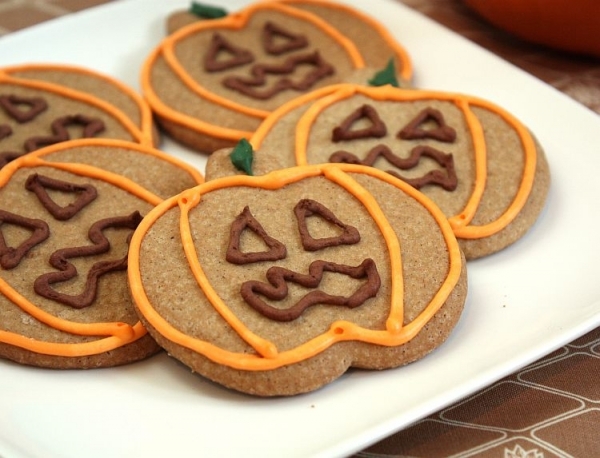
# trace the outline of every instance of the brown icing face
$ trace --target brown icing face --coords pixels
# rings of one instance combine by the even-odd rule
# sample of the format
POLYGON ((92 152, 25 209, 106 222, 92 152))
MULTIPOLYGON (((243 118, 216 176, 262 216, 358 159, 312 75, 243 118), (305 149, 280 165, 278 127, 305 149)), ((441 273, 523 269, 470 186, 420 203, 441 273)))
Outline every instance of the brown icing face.
MULTIPOLYGON (((420 144, 420 141, 433 141, 442 145, 446 143, 454 143, 456 136, 456 130, 447 124, 443 115, 439 110, 431 107, 425 107, 396 133, 396 139, 412 144, 408 156, 403 156, 393 151, 388 144, 390 140, 384 140, 385 143, 376 144, 361 153, 353 153, 344 149, 333 152, 328 158, 329 162, 358 164, 373 166, 379 161, 380 167, 418 189, 428 185, 441 187, 447 191, 455 190, 458 183, 454 162, 454 156, 450 153, 445 153, 439 145, 432 146, 420 144), (415 169, 428 158, 434 167, 410 177, 403 172, 415 169), (383 163, 390 164, 388 169, 383 163)), ((332 142, 342 144, 356 140, 378 139, 387 135, 387 127, 373 106, 365 104, 352 111, 332 132, 332 142)))
POLYGON ((4 115, 0 117, 0 168, 9 162, 25 153, 33 151, 46 146, 76 138, 88 138, 95 137, 105 131, 106 127, 104 121, 96 117, 78 113, 61 115, 57 117, 51 114, 42 119, 42 115, 52 111, 46 98, 38 96, 31 97, 7 92, 0 92, 0 112, 4 115), (13 135, 22 139, 16 145, 12 140, 13 135), (11 140, 10 146, 3 145, 11 140))
POLYGON ((309 90, 320 80, 335 73, 334 67, 323 58, 319 50, 314 50, 306 35, 296 33, 274 22, 266 21, 262 26, 260 41, 260 49, 256 51, 246 47, 233 36, 227 37, 216 31, 212 33, 209 46, 203 60, 204 70, 209 73, 222 74, 221 84, 229 89, 256 100, 269 100, 281 92, 290 91, 299 92, 309 90), (262 61, 259 56, 263 53, 270 59, 262 61), (229 72, 234 69, 239 71, 234 76, 229 72))
MULTIPOLYGON (((324 90, 311 92, 280 107, 249 140, 260 158, 261 175, 280 166, 310 164, 343 163, 369 166, 399 178, 425 194, 436 203, 448 219, 468 260, 496 252, 519 239, 536 220, 546 198, 549 184, 549 168, 542 149, 527 127, 509 112, 489 101, 465 94, 413 89, 409 90, 389 86, 371 87, 353 84, 339 84, 324 90), (272 168, 265 166, 274 157, 272 168)), ((219 169, 208 163, 207 171, 219 169)))
MULTIPOLYGON (((359 307, 368 299, 376 295, 381 284, 375 261, 369 257, 356 266, 327 261, 320 258, 309 263, 307 274, 279 266, 271 266, 266 271, 267 282, 256 280, 249 280, 242 283, 240 293, 246 303, 265 317, 277 321, 291 321, 296 319, 308 308, 316 304, 345 306, 351 308, 359 307), (360 286, 346 295, 331 294, 320 288, 325 273, 341 275, 361 282, 360 286), (295 284, 309 291, 284 309, 268 304, 286 299, 290 293, 288 286, 289 282, 295 284)), ((315 200, 309 199, 301 199, 294 208, 294 215, 297 222, 297 228, 303 250, 311 252, 326 252, 327 248, 345 245, 352 245, 360 242, 360 233, 354 226, 341 222, 330 209, 315 200), (334 235, 314 238, 309 229, 308 222, 309 218, 317 218, 335 231, 334 235)), ((228 262, 238 265, 281 260, 287 257, 287 250, 284 244, 268 234, 260 223, 252 214, 249 207, 245 207, 231 225, 230 236, 226 257, 228 262), (245 251, 241 248, 243 232, 247 230, 252 231, 265 245, 266 249, 245 251)))
POLYGON ((314 15, 276 3, 252 6, 238 15, 230 15, 222 19, 213 21, 200 21, 194 28, 184 29, 163 44, 164 57, 177 76, 182 78, 188 88, 218 105, 234 107, 234 111, 259 110, 262 117, 288 100, 308 91, 344 80, 364 66, 364 60, 354 44, 332 26, 327 24, 314 15))
POLYGON ((62 143, 29 153, 0 170, 0 279, 0 358, 41 367, 64 368, 92 368, 119 365, 145 358, 158 350, 156 342, 149 338, 134 309, 128 288, 126 271, 132 235, 144 216, 165 197, 179 192, 201 181, 201 175, 191 168, 145 146, 117 140, 88 139, 62 143))
MULTIPOLYGON (((32 218, 6 210, 0 210, 0 265, 5 271, 17 268, 24 259, 34 256, 40 245, 53 235, 51 228, 53 220, 75 225, 79 214, 85 212, 87 207, 98 198, 98 190, 91 184, 80 184, 53 178, 36 173, 28 175, 22 189, 36 196, 39 206, 45 210, 38 218, 32 218), (16 229, 25 233, 25 238, 18 243, 7 243, 4 233, 5 229, 10 233, 16 229)), ((48 261, 50 266, 56 270, 41 274, 33 281, 33 290, 40 296, 77 309, 91 306, 95 300, 100 277, 110 272, 126 269, 127 256, 93 262, 87 272, 78 272, 76 265, 71 259, 86 258, 93 260, 111 251, 111 242, 104 233, 110 230, 124 230, 132 232, 142 219, 138 211, 126 216, 112 216, 101 219, 92 224, 88 232, 88 244, 57 249, 50 254, 48 261), (55 284, 60 285, 78 277, 85 278, 83 291, 78 294, 60 292, 61 288, 55 289, 55 284)))
POLYGON ((237 175, 211 180, 159 205, 141 222, 132 239, 130 253, 130 284, 137 293, 133 296, 139 311, 147 320, 149 332, 175 357, 199 373, 230 387, 255 394, 279 395, 306 392, 305 379, 314 375, 310 390, 329 382, 352 366, 376 369, 394 367, 414 360, 436 347, 454 324, 454 300, 461 310, 466 291, 466 278, 460 250, 443 215, 433 203, 411 187, 370 166, 321 164, 281 169, 264 176, 237 175), (199 354, 211 360, 211 365, 197 364, 199 354), (300 381, 303 388, 291 387, 293 380, 300 381), (283 388, 272 386, 275 377, 283 388), (453 292, 460 283, 461 292, 453 292))
MULTIPOLYGON (((284 107, 293 107, 288 111, 280 110, 279 118, 263 136, 256 136, 251 140, 260 155, 276 156, 280 165, 332 163, 358 164, 374 167, 402 180, 431 197, 439 204, 443 201, 445 214, 452 215, 460 213, 468 201, 475 185, 476 158, 473 148, 473 132, 466 120, 463 109, 453 100, 440 100, 415 92, 414 100, 390 100, 378 98, 377 94, 385 92, 385 88, 364 88, 365 94, 355 94, 346 98, 339 96, 347 88, 354 90, 355 86, 343 84, 332 90, 331 99, 326 95, 312 99, 306 97, 307 103, 295 105, 293 100, 284 107)), ((412 92, 397 90, 408 99, 412 92)))
POLYGON ((248 139, 268 115, 290 100, 341 82, 354 81, 365 84, 384 68, 390 69, 402 87, 411 80, 412 68, 408 55, 383 26, 361 11, 339 3, 326 1, 315 2, 277 1, 255 2, 240 10, 212 20, 199 20, 187 11, 176 12, 171 18, 179 25, 150 54, 142 67, 141 88, 159 123, 167 134, 196 150, 208 153, 234 145, 242 138, 248 139), (181 23, 178 18, 189 25, 180 28, 181 23))
POLYGON ((16 156, 65 141, 86 138, 110 138, 129 141, 153 147, 158 139, 150 108, 136 91, 109 76, 87 68, 68 65, 27 63, 0 68, 0 168, 16 156))

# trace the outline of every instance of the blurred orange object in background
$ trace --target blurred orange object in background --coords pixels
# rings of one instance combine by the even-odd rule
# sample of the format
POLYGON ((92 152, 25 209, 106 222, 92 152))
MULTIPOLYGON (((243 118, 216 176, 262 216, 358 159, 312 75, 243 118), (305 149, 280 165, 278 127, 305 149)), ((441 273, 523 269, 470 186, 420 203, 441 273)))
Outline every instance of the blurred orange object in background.
POLYGON ((600 0, 464 0, 465 4, 485 19, 494 25, 522 39, 561 50, 600 57, 600 0))

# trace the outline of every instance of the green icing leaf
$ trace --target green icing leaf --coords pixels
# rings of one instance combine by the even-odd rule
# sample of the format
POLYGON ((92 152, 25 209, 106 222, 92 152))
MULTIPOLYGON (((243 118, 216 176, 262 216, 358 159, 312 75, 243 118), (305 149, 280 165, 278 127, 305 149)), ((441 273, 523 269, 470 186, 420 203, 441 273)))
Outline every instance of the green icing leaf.
POLYGON ((391 85, 398 88, 399 84, 396 75, 395 67, 393 59, 389 59, 388 63, 384 69, 376 73, 373 78, 367 82, 372 86, 378 86, 391 85))
POLYGON ((227 15, 227 11, 223 8, 215 6, 203 4, 196 2, 192 2, 190 7, 189 12, 201 18, 208 19, 215 19, 223 17, 227 15))
POLYGON ((239 170, 244 172, 248 175, 252 176, 253 151, 252 145, 243 137, 234 148, 230 155, 230 159, 233 165, 239 170))

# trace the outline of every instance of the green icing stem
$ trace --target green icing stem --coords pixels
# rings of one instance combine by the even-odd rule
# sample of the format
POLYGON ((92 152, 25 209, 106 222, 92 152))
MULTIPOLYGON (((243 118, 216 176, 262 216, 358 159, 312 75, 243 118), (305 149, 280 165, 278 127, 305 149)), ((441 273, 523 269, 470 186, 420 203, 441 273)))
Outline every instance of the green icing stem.
POLYGON ((192 2, 189 11, 193 14, 201 18, 208 19, 215 19, 223 17, 227 15, 227 11, 223 8, 215 6, 203 4, 196 2, 192 2))
POLYGON ((233 165, 239 170, 244 172, 248 175, 252 176, 253 150, 252 145, 243 137, 234 148, 230 155, 230 159, 233 165))
POLYGON ((391 85, 398 88, 399 84, 396 75, 395 67, 393 59, 389 59, 388 63, 384 69, 376 73, 373 78, 367 82, 372 86, 378 86, 391 85))

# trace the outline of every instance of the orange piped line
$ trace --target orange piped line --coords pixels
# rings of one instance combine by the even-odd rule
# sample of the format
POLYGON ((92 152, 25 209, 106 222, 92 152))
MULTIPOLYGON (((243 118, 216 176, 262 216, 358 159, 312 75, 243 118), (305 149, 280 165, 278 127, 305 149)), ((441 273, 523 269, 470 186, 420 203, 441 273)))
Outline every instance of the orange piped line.
MULTIPOLYGON (((251 136, 249 140, 255 151, 259 150, 265 138, 275 126, 283 116, 305 104, 335 91, 340 85, 337 84, 324 87, 301 95, 282 105, 276 109, 266 118, 262 122, 256 130, 251 136)), ((297 165, 301 165, 299 162, 297 165)))
POLYGON ((400 75, 405 81, 410 81, 413 76, 413 65, 408 53, 404 47, 390 34, 389 30, 376 20, 358 10, 346 6, 342 4, 319 0, 278 0, 287 4, 313 4, 322 5, 334 9, 342 10, 361 19, 365 23, 369 24, 371 28, 375 29, 388 45, 394 50, 397 61, 401 64, 400 75))
POLYGON ((304 165, 308 164, 307 154, 309 137, 314 123, 318 115, 327 107, 337 102, 348 98, 355 94, 357 87, 350 85, 340 85, 338 89, 333 93, 316 100, 302 116, 296 125, 295 136, 295 146, 294 151, 297 165, 304 165))
MULTIPOLYGON (((133 325, 121 322, 97 323, 82 323, 65 320, 46 312, 28 300, 0 278, 0 292, 26 313, 41 322, 58 330, 76 335, 100 337, 92 342, 73 344, 65 344, 48 342, 32 339, 7 331, 0 331, 0 341, 38 353, 59 356, 84 356, 97 354, 117 348, 137 340, 147 333, 140 321, 133 325)), ((10 162, 0 170, 0 187, 4 186, 15 172, 22 168, 44 166, 68 171, 72 173, 98 179, 112 184, 153 205, 159 204, 163 200, 132 181, 121 176, 89 165, 53 162, 45 161, 44 157, 56 152, 82 146, 106 146, 133 149, 139 152, 155 156, 180 166, 199 182, 203 181, 203 176, 194 168, 151 147, 120 140, 98 139, 83 139, 55 144, 30 153, 10 162)))
POLYGON ((94 355, 113 350, 135 341, 144 336, 147 332, 143 326, 139 322, 133 326, 125 325, 128 329, 126 335, 121 331, 120 335, 98 334, 100 336, 105 335, 109 336, 97 340, 85 343, 59 343, 40 341, 34 340, 21 335, 6 331, 0 330, 0 342, 4 342, 36 353, 68 357, 77 357, 94 355))
MULTIPOLYGON (((302 361, 322 352, 337 342, 353 340, 388 346, 400 345, 412 339, 442 306, 458 282, 462 269, 462 261, 460 248, 445 217, 433 202, 410 186, 386 173, 370 167, 344 164, 297 167, 276 171, 264 176, 252 177, 237 175, 210 181, 166 201, 151 211, 141 223, 131 240, 128 273, 133 296, 140 311, 153 327, 169 340, 199 353, 220 364, 243 370, 268 370, 302 361), (370 206, 369 210, 382 230, 392 257, 398 255, 399 244, 386 238, 396 239, 395 234, 386 221, 378 221, 385 217, 378 209, 377 205, 371 207, 372 197, 349 177, 343 177, 347 173, 362 173, 376 177, 396 186, 426 207, 441 229, 448 251, 450 265, 447 277, 430 303, 412 323, 403 327, 401 321, 402 297, 396 297, 391 307, 385 330, 374 330, 362 328, 354 323, 343 321, 334 322, 326 332, 293 349, 273 354, 269 353, 269 358, 259 355, 231 352, 220 348, 208 342, 193 338, 172 327, 152 306, 144 290, 139 267, 141 246, 144 236, 158 219, 170 209, 176 207, 181 200, 186 199, 194 204, 205 194, 211 191, 234 186, 250 186, 268 189, 277 189, 287 184, 312 176, 324 175, 344 186, 348 186, 363 203, 370 206)), ((392 263, 392 279, 402 275, 401 262, 392 263)), ((211 287, 203 291, 214 305, 219 300, 211 287)), ((193 243, 190 237, 184 236, 184 232, 189 231, 188 223, 181 225, 183 243, 193 243)), ((395 283, 396 294, 402 295, 401 284, 395 283)), ((202 285, 206 280, 200 271, 196 271, 202 285)), ((241 334, 242 338, 248 342, 247 335, 241 334)), ((242 328, 243 333, 250 331, 242 328)))
MULTIPOLYGON (((46 165, 45 157, 55 153, 74 148, 83 147, 110 147, 134 150, 139 153, 153 156, 170 163, 187 172, 197 184, 204 183, 204 177, 199 170, 185 162, 171 155, 165 153, 152 147, 123 140, 111 139, 86 138, 57 143, 32 152, 6 164, 0 171, 0 187, 4 186, 17 169, 24 166, 32 167, 38 165, 46 165)), ((72 173, 82 175, 73 168, 72 173)), ((104 173, 111 174, 107 171, 104 171, 97 176, 100 176, 104 173)), ((58 162, 51 162, 51 164, 61 164, 58 162)), ((119 183, 121 180, 115 180, 114 183, 119 183)), ((119 187, 126 188, 128 184, 119 187)), ((155 200, 154 196, 151 200, 155 200)))
POLYGON ((81 147, 104 147, 119 148, 136 151, 138 153, 149 155, 171 164, 187 172, 196 183, 199 184, 204 182, 204 175, 196 168, 176 157, 166 153, 151 146, 134 143, 123 140, 113 139, 107 139, 89 138, 87 139, 80 139, 69 141, 69 143, 64 142, 48 146, 30 153, 30 156, 42 159, 51 154, 65 150, 81 147))
POLYGON ((220 27, 234 29, 242 27, 256 10, 265 9, 275 9, 310 22, 335 39, 345 49, 356 68, 364 68, 364 60, 353 43, 326 22, 314 15, 282 4, 271 3, 267 4, 256 4, 238 13, 230 15, 222 19, 195 23, 180 30, 164 40, 148 57, 143 65, 141 75, 141 88, 147 102, 158 115, 175 123, 218 138, 234 141, 252 136, 252 132, 222 127, 205 122, 177 111, 165 104, 158 96, 152 87, 151 78, 151 70, 158 57, 162 55, 175 73, 190 89, 200 97, 222 106, 261 120, 268 116, 268 111, 248 107, 208 91, 190 77, 175 56, 174 49, 177 42, 192 34, 202 30, 220 27))
MULTIPOLYGON (((23 64, 9 67, 5 67, 2 71, 9 75, 20 72, 33 70, 34 71, 58 71, 75 73, 97 78, 111 84, 116 87, 134 101, 140 112, 140 127, 145 136, 145 140, 139 143, 152 146, 153 119, 151 109, 141 96, 129 86, 118 80, 102 73, 98 73, 90 69, 64 64, 23 64)), ((16 78, 27 78, 25 77, 11 75, 16 78)))
MULTIPOLYGON (((499 107, 495 107, 495 113, 500 116, 515 129, 520 139, 524 152, 524 164, 521 181, 518 191, 510 205, 500 217, 489 224, 478 226, 471 225, 463 227, 456 227, 455 232, 458 237, 468 239, 476 239, 492 235, 498 232, 504 228, 514 220, 525 205, 532 189, 534 180, 537 161, 536 146, 532 136, 525 126, 509 113, 499 107)), ((485 108, 489 108, 490 104, 484 101, 471 98, 470 103, 485 108)), ((451 224, 456 223, 456 221, 451 219, 451 224)))
POLYGON ((386 324, 387 329, 394 332, 399 332, 403 325, 404 313, 404 283, 402 271, 402 254, 400 244, 396 234, 384 214, 379 205, 372 195, 355 180, 354 180, 347 174, 348 170, 343 171, 335 167, 328 167, 323 167, 323 174, 331 181, 339 185, 359 200, 377 224, 383 236, 387 246, 390 259, 391 283, 391 288, 390 311, 386 324))
POLYGON ((110 183, 115 186, 125 190, 139 198, 153 205, 158 205, 163 199, 157 196, 131 180, 117 174, 85 164, 75 163, 48 162, 36 156, 24 156, 22 166, 27 167, 46 166, 69 172, 75 174, 101 180, 110 183))
POLYGON ((210 21, 200 21, 184 28, 164 40, 161 46, 163 56, 174 72, 184 83, 187 87, 200 97, 227 108, 256 118, 263 119, 268 115, 269 111, 249 107, 218 95, 208 90, 190 76, 175 55, 175 47, 178 42, 187 37, 201 31, 221 28, 238 30, 245 27, 249 19, 257 12, 265 10, 272 10, 282 12, 293 17, 304 20, 313 24, 340 44, 348 54, 355 68, 364 68, 364 60, 353 43, 325 21, 310 13, 299 10, 277 3, 255 4, 236 14, 228 15, 222 19, 210 21))
MULTIPOLYGON (((375 168, 349 164, 344 164, 343 170, 349 173, 366 173, 399 188, 408 195, 423 205, 429 212, 440 228, 448 251, 449 269, 446 279, 427 307, 410 323, 402 328, 402 333, 397 332, 403 323, 394 323, 392 314, 388 319, 387 327, 390 332, 397 334, 395 338, 399 340, 392 345, 399 345, 398 341, 405 343, 414 337, 429 321, 442 306, 458 282, 462 269, 462 253, 452 229, 446 217, 435 203, 425 195, 403 181, 385 172, 375 168), (365 167, 369 172, 364 172, 365 167)), ((396 275, 401 275, 403 265, 399 264, 395 269, 396 275)), ((329 164, 328 167, 338 167, 342 164, 329 164)), ((385 344, 380 341, 374 343, 385 344)), ((394 275, 394 269, 391 274, 394 275)))
POLYGON ((147 58, 142 67, 141 78, 140 83, 143 95, 148 103, 159 116, 181 126, 188 127, 194 130, 208 134, 214 137, 227 140, 236 141, 242 138, 249 138, 252 134, 252 132, 218 126, 184 114, 177 111, 165 104, 159 97, 154 90, 151 81, 151 69, 162 51, 162 47, 158 46, 147 58))
POLYGON ((189 213, 190 209, 195 207, 200 201, 200 194, 192 192, 183 192, 178 202, 181 211, 180 222, 180 233, 185 254, 192 273, 198 284, 210 300, 213 306, 218 312, 237 333, 261 355, 266 358, 273 358, 277 356, 277 349, 274 344, 261 338, 247 329, 247 328, 231 311, 224 303, 210 284, 200 264, 191 233, 189 218, 189 213))
MULTIPOLYGON (((186 69, 179 61, 175 55, 175 47, 178 41, 203 30, 215 28, 215 22, 201 22, 197 23, 197 27, 187 27, 167 38, 161 46, 162 55, 173 71, 190 90, 200 97, 223 107, 260 119, 265 118, 269 112, 265 110, 245 106, 232 100, 218 95, 205 88, 187 73, 186 69)), ((245 15, 237 14, 227 16, 218 23, 220 29, 238 29, 243 28, 249 18, 245 15)))
POLYGON ((475 174, 475 181, 473 190, 466 205, 459 214, 449 218, 450 223, 456 235, 460 233, 462 228, 470 224, 476 213, 481 201, 486 186, 487 178, 487 149, 483 129, 479 120, 470 109, 468 101, 463 99, 458 99, 455 103, 462 111, 467 123, 471 137, 474 150, 475 174))
POLYGON ((109 114, 119 122, 127 131, 131 135, 133 140, 139 143, 151 144, 151 138, 142 132, 138 126, 127 116, 113 105, 103 100, 86 93, 40 80, 26 80, 9 76, 7 74, 0 72, 0 83, 13 84, 19 86, 42 90, 50 92, 73 99, 86 104, 91 105, 109 114))
POLYGON ((83 323, 73 322, 59 318, 40 309, 16 291, 2 279, 0 277, 0 292, 24 311, 39 321, 53 328, 73 334, 88 336, 101 335, 114 335, 123 338, 128 338, 133 335, 133 331, 130 326, 125 323, 83 323))
POLYGON ((448 218, 456 236, 465 239, 475 239, 487 237, 499 232, 514 220, 525 204, 531 192, 534 180, 537 155, 536 147, 531 135, 524 125, 506 111, 490 102, 466 95, 427 90, 419 90, 395 88, 390 86, 372 87, 349 84, 340 84, 331 86, 320 91, 306 94, 283 105, 269 116, 251 138, 250 142, 257 150, 268 134, 283 116, 305 104, 313 102, 297 122, 294 143, 295 160, 298 165, 308 165, 307 151, 310 133, 317 118, 328 106, 358 93, 376 100, 408 101, 432 99, 453 102, 463 113, 470 131, 474 150, 475 172, 475 186, 467 203, 460 213, 448 218), (525 162, 520 186, 511 204, 501 216, 491 223, 479 226, 470 224, 478 209, 485 189, 487 178, 487 149, 483 129, 479 120, 471 110, 471 106, 478 106, 488 110, 504 119, 517 133, 521 141, 525 162))

